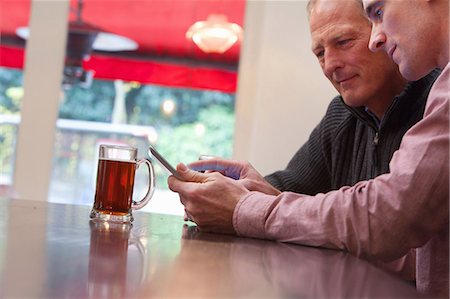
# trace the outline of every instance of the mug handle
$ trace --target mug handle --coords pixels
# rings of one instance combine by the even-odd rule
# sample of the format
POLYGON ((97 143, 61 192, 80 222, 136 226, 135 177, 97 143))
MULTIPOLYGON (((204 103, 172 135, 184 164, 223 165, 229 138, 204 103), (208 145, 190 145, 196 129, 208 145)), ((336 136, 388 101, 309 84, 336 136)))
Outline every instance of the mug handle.
POLYGON ((149 159, 143 158, 144 159, 139 159, 136 164, 136 169, 138 169, 143 162, 147 165, 149 172, 149 187, 146 194, 144 198, 139 201, 133 201, 132 204, 132 209, 135 210, 140 209, 146 205, 152 197, 155 190, 155 174, 153 166, 149 159))

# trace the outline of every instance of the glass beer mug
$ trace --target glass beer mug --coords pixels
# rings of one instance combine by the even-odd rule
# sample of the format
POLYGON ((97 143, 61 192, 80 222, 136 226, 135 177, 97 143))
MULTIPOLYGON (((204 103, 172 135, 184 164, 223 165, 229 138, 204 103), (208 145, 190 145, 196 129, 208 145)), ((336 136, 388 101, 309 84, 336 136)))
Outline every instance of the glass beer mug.
POLYGON ((153 166, 148 158, 137 159, 137 148, 129 146, 111 145, 100 145, 95 196, 94 204, 90 216, 94 220, 108 221, 125 223, 133 221, 132 211, 143 207, 150 201, 155 189, 155 176, 153 166), (149 172, 148 189, 144 198, 136 202, 132 200, 136 170, 142 163, 146 164, 149 172))

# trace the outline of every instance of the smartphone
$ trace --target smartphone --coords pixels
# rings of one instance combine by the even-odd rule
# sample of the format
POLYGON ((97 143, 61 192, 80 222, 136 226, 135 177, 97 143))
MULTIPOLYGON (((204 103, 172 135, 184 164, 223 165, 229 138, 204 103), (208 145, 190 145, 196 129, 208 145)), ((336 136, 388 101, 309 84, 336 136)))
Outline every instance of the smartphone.
POLYGON ((178 179, 180 180, 184 180, 182 178, 173 166, 157 151, 154 147, 150 145, 149 148, 148 152, 150 157, 152 158, 152 157, 156 159, 162 167, 168 171, 178 179))

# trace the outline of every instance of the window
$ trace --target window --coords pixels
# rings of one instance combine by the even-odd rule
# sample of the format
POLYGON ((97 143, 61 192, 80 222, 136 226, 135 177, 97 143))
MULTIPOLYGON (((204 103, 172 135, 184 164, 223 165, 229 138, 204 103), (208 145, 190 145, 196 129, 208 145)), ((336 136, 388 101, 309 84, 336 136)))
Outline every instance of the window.
POLYGON ((18 128, 18 124, 20 120, 20 106, 23 95, 22 78, 22 72, 18 70, 4 68, 0 68, 0 185, 4 185, 8 186, 12 184, 14 169, 15 151, 16 137, 18 128))
MULTIPOLYGON (((78 0, 62 3, 55 1, 32 2, 27 0, 5 6, 4 15, 13 15, 2 29, 1 67, 24 69, 24 59, 28 59, 26 100, 23 104, 21 133, 18 128, 21 121, 22 71, 4 68, 0 69, 0 184, 15 185, 22 197, 91 205, 94 197, 98 146, 102 143, 125 143, 138 147, 140 156, 147 156, 148 144, 153 144, 173 164, 194 161, 202 154, 231 157, 234 123, 234 106, 240 43, 236 43, 224 53, 205 53, 186 37, 186 32, 191 25, 213 13, 223 14, 232 22, 242 25, 245 5, 245 1, 225 1, 206 5, 203 1, 177 1, 176 10, 172 3, 145 1, 107 1, 107 5, 93 0, 78 0), (62 84, 57 72, 58 60, 51 57, 62 54, 62 34, 48 35, 48 29, 59 27, 69 21, 62 84), (78 29, 81 23, 101 29, 101 36, 113 38, 105 40, 94 30, 88 30, 80 35, 78 29), (115 47, 125 40, 117 36, 134 41, 140 46, 135 49, 115 47), (30 33, 43 42, 24 47, 30 33), (16 149, 17 135, 26 146, 16 149), (59 114, 53 131, 53 125, 56 108, 59 114), (33 188, 26 187, 30 179, 34 184, 33 188), (41 76, 48 65, 48 76, 41 76), (35 22, 28 22, 30 12, 35 22), (38 115, 36 123, 32 123, 33 117, 38 115), (57 96, 61 90, 59 107, 57 96), (50 162, 49 151, 54 155, 50 162), (25 57, 25 49, 31 52, 25 57), (116 46, 109 47, 112 40, 116 46), (43 176, 35 176, 41 171, 43 176), (62 16, 69 11, 67 18, 62 16)), ((157 191, 148 208, 155 209, 159 198, 173 197, 177 200, 160 200, 166 204, 172 205, 178 214, 183 212, 178 196, 167 189, 167 174, 155 164, 157 191)), ((142 195, 146 178, 145 171, 138 170, 135 192, 136 199, 142 195)))
MULTIPOLYGON (((53 160, 52 178, 49 190, 49 201, 91 205, 94 199, 98 146, 103 143, 129 144, 138 147, 139 157, 148 157, 147 150, 149 144, 153 144, 174 165, 180 162, 190 162, 196 160, 201 153, 231 158, 234 123, 234 94, 211 91, 162 87, 153 85, 144 85, 134 82, 94 80, 90 88, 75 87, 65 90, 63 99, 59 109, 59 118, 56 125, 56 135, 53 160)), ((19 122, 20 101, 22 94, 21 71, 2 68, 0 72, 1 91, 0 106, 0 183, 11 184, 14 170, 14 152, 16 136, 19 122)), ((154 162, 157 189, 151 202, 143 209, 163 213, 182 214, 184 210, 176 194, 167 189, 167 173, 154 162)), ((137 172, 134 195, 136 201, 145 194, 147 175, 144 167, 137 172)))

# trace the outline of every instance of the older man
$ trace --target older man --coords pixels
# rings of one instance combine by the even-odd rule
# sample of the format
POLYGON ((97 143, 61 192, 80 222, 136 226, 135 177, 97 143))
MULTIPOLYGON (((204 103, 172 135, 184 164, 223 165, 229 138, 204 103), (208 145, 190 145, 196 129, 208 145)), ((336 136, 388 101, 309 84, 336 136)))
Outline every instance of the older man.
MULTIPOLYGON (((448 294, 449 156, 449 138, 448 91, 441 82, 430 99, 437 98, 428 104, 424 119, 409 129, 389 165, 389 172, 367 181, 360 181, 352 187, 345 186, 337 190, 310 196, 289 192, 280 192, 271 186, 247 163, 219 160, 200 162, 193 165, 211 169, 219 169, 225 176, 218 173, 199 173, 188 169, 181 163, 177 169, 187 182, 179 181, 173 177, 169 177, 169 187, 180 194, 180 198, 189 214, 201 230, 232 233, 242 236, 262 238, 308 245, 343 249, 368 259, 387 262, 399 258, 414 248, 419 248, 417 256, 419 260, 417 271, 417 286, 422 291, 440 295, 448 294)), ((343 22, 342 15, 358 15, 361 8, 356 1, 332 1, 320 0, 313 7, 310 20, 313 39, 317 37, 316 55, 325 57, 325 64, 330 51, 326 49, 328 34, 337 24, 343 22), (322 18, 329 21, 320 26, 322 18)), ((346 28, 328 41, 337 41, 335 47, 345 47, 357 44, 354 38, 345 39, 351 28, 346 28)), ((360 79, 344 72, 341 78, 336 72, 335 81, 345 87, 352 86, 353 82, 360 79)), ((435 5, 446 0, 418 1, 435 5)), ((432 32, 449 27, 437 26, 432 32)), ((378 9, 377 16, 386 17, 378 9)), ((445 67, 436 63, 433 67, 445 67)), ((327 167, 332 171, 333 167, 330 163, 327 167)), ((359 28, 363 23, 352 26, 359 28)), ((336 162, 349 158, 345 156, 336 162)), ((317 154, 327 156, 327 152, 317 154)), ((422 69, 419 77, 425 74, 422 69)), ((363 156, 364 152, 355 151, 363 156)), ((407 5, 415 1, 406 1, 407 5)), ((426 71, 430 72, 432 68, 428 67, 426 71)), ((386 0, 375 3, 383 4, 386 0)))

